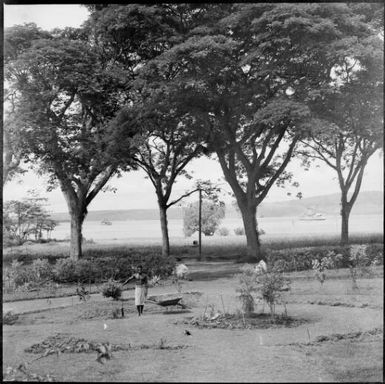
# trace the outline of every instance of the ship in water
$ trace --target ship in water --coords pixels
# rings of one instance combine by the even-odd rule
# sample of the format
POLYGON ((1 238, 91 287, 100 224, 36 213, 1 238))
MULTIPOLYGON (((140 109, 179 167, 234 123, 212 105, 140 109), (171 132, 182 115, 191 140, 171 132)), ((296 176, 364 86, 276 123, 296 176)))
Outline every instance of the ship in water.
POLYGON ((315 210, 308 208, 308 210, 306 213, 299 217, 299 220, 302 221, 321 221, 326 220, 326 217, 321 213, 315 211, 315 210))
POLYGON ((108 219, 103 219, 101 222, 102 225, 112 225, 111 221, 107 220, 108 219))

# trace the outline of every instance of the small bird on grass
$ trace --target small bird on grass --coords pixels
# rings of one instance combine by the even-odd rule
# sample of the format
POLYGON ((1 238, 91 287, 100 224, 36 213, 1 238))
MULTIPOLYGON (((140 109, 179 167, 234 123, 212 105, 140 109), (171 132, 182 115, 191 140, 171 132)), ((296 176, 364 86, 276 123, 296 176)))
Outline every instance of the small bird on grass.
POLYGON ((189 330, 186 330, 184 331, 185 335, 189 336, 193 336, 192 335, 189 330))

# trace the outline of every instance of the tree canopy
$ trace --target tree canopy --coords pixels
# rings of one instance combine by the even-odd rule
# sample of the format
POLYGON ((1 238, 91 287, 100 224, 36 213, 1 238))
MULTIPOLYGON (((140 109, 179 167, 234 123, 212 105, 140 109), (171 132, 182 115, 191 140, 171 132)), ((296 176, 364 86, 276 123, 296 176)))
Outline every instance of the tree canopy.
POLYGON ((360 190, 366 165, 371 155, 383 146, 383 43, 378 36, 370 36, 365 38, 341 42, 337 50, 339 59, 334 68, 333 80, 313 93, 313 97, 309 103, 312 113, 311 133, 301 152, 306 162, 313 160, 320 160, 329 166, 337 173, 339 185, 341 190, 341 214, 342 218, 341 241, 345 245, 348 241, 348 224, 350 212, 356 200, 360 190))
POLYGON ((121 106, 119 88, 115 83, 115 77, 111 75, 90 44, 81 40, 73 40, 63 37, 47 39, 39 39, 33 42, 29 48, 19 54, 15 60, 10 61, 6 67, 5 76, 15 94, 15 112, 10 117, 10 124, 19 134, 19 146, 24 149, 24 157, 42 172, 47 173, 50 177, 50 188, 59 184, 66 198, 72 218, 71 256, 75 258, 81 256, 81 225, 87 213, 87 207, 112 176, 121 170, 129 167, 128 163, 123 164, 113 153, 117 143, 112 143, 108 127, 110 121, 121 106))
POLYGON ((256 229, 255 210, 274 184, 291 180, 291 175, 285 172, 286 166, 292 157, 299 140, 308 134, 310 112, 308 101, 312 93, 331 80, 330 75, 331 70, 338 60, 338 48, 341 41, 370 36, 368 28, 346 4, 304 4, 270 3, 266 4, 234 4, 225 9, 217 4, 208 11, 206 21, 192 31, 183 42, 172 47, 145 66, 142 71, 148 76, 158 79, 160 87, 168 87, 172 89, 173 100, 178 100, 183 109, 204 123, 204 134, 208 136, 207 149, 215 151, 226 179, 232 188, 243 216, 250 255, 258 256, 259 241, 256 229))

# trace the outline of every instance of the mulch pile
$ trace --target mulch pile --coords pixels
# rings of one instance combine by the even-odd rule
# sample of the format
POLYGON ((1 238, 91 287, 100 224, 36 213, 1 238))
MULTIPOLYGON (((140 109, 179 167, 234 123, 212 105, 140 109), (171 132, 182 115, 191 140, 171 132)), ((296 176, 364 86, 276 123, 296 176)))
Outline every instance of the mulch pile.
POLYGON ((330 342, 334 342, 342 340, 353 339, 357 339, 363 336, 382 336, 383 334, 383 329, 377 328, 373 328, 375 329, 367 331, 361 332, 363 331, 352 332, 344 334, 337 334, 339 333, 328 335, 322 335, 315 338, 314 343, 330 342))
MULTIPOLYGON (((97 351, 101 343, 86 340, 82 338, 77 338, 73 337, 63 334, 58 334, 46 338, 43 342, 35 344, 30 347, 25 349, 25 352, 37 354, 41 354, 62 353, 71 353, 92 352, 97 351)), ((113 351, 126 350, 131 347, 119 345, 111 344, 111 350, 113 351)))
POLYGON ((330 301, 315 300, 311 300, 306 303, 314 305, 319 305, 336 306, 349 307, 353 308, 354 307, 359 308, 374 307, 366 303, 362 303, 358 304, 345 302, 334 301, 336 302, 330 301))
POLYGON ((244 317, 238 314, 218 314, 210 318, 204 317, 186 318, 180 322, 183 324, 190 325, 200 328, 238 329, 261 329, 283 327, 295 327, 306 322, 306 319, 295 319, 289 316, 277 315, 272 321, 270 314, 260 313, 262 314, 252 314, 252 316, 244 317))
POLYGON ((185 348, 188 346, 182 345, 167 345, 166 340, 162 338, 159 343, 153 344, 148 344, 133 345, 129 344, 125 345, 119 344, 103 343, 92 341, 88 341, 82 338, 78 338, 59 333, 44 340, 43 342, 35 344, 30 347, 25 349, 26 353, 40 354, 44 357, 51 354, 70 353, 78 353, 99 352, 101 347, 108 344, 108 347, 111 352, 144 349, 165 349, 172 350, 185 348))

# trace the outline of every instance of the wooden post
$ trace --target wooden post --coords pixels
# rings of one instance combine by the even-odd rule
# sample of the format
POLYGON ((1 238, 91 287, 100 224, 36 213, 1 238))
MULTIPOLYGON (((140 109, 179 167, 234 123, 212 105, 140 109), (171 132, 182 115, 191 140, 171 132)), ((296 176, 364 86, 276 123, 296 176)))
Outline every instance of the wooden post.
POLYGON ((201 260, 202 253, 201 246, 201 236, 202 226, 201 222, 202 218, 202 192, 200 187, 199 190, 199 260, 201 260))

